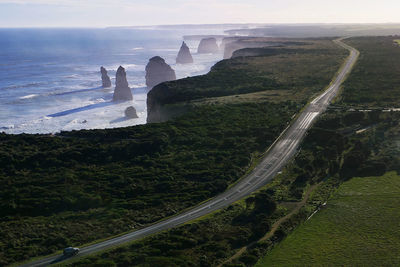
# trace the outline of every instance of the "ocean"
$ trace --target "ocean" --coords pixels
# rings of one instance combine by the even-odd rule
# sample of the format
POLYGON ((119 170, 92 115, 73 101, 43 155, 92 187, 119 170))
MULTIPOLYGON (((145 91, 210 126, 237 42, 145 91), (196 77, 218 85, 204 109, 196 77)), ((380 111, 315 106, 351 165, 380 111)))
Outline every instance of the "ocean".
POLYGON ((148 90, 145 85, 145 67, 149 59, 154 56, 162 56, 175 71, 178 79, 207 73, 214 64, 223 58, 223 54, 196 54, 199 41, 186 41, 194 57, 195 64, 183 65, 175 64, 175 60, 184 36, 192 34, 223 34, 221 29, 147 29, 127 29, 110 28, 106 29, 0 29, 0 131, 11 134, 28 133, 56 133, 62 131, 86 129, 103 129, 145 124, 147 115, 146 100, 148 90), (114 86, 116 69, 121 65, 126 69, 128 81, 135 100, 121 103, 112 103, 113 88, 101 88, 100 66, 104 66, 108 71, 114 86), (124 110, 129 106, 135 106, 139 119, 125 119, 124 110))

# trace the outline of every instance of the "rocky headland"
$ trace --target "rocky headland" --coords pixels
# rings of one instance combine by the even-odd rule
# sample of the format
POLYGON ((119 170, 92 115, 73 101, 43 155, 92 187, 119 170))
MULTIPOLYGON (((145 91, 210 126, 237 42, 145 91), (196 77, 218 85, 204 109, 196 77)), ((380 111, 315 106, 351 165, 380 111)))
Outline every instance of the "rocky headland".
MULTIPOLYGON (((228 59, 232 57, 236 51, 246 48, 247 49, 253 48, 274 47, 281 46, 284 44, 301 45, 305 44, 301 42, 294 42, 288 43, 288 39, 281 38, 257 37, 245 37, 247 38, 239 37, 227 37, 222 42, 224 45, 224 59, 228 59)), ((246 54, 235 53, 235 56, 245 56, 246 54)), ((247 56, 252 56, 253 51, 247 56)))
POLYGON ((113 101, 126 101, 133 100, 131 89, 130 89, 127 81, 125 69, 121 66, 120 66, 117 71, 116 76, 116 85, 113 97, 113 101))
POLYGON ((193 58, 190 51, 189 47, 187 46, 185 42, 183 42, 179 52, 177 56, 176 63, 179 64, 188 64, 193 63, 193 58))
POLYGON ((151 89, 152 88, 157 85, 163 82, 176 80, 176 75, 174 70, 166 63, 164 59, 158 56, 157 56, 150 59, 149 62, 146 67, 146 83, 147 87, 151 89))

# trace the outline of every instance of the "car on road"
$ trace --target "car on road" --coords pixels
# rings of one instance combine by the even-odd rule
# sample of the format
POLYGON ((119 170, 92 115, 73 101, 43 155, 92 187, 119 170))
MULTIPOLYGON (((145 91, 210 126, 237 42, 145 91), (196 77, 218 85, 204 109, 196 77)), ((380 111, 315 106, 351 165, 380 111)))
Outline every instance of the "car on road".
POLYGON ((80 248, 68 247, 63 250, 63 255, 69 257, 73 256, 78 254, 80 250, 78 249, 80 248))

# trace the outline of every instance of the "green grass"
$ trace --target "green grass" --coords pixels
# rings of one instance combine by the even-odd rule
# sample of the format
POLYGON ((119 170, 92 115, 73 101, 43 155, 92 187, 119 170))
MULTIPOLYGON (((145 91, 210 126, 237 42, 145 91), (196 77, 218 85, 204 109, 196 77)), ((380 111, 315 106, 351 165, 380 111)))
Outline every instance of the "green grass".
POLYGON ((390 172, 380 177, 355 178, 344 183, 329 200, 326 207, 301 226, 267 254, 256 266, 400 266, 400 208, 400 176, 394 172, 390 172))
POLYGON ((394 40, 396 43, 400 45, 400 40, 394 40))
POLYGON ((341 99, 343 105, 357 107, 379 108, 396 107, 400 107, 398 100, 400 96, 400 50, 398 46, 394 45, 394 37, 358 37, 346 39, 345 42, 359 50, 361 54, 357 63, 354 69, 345 83, 341 99))

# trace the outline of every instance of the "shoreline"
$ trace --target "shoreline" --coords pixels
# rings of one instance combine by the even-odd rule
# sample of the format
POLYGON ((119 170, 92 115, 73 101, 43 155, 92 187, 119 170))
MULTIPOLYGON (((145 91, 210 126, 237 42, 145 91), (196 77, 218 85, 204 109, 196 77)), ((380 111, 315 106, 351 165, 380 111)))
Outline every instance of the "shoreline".
MULTIPOLYGON (((115 87, 105 88, 98 87, 96 90, 90 90, 93 88, 80 87, 79 90, 72 90, 66 93, 38 93, 34 90, 24 92, 24 96, 18 98, 19 110, 23 110, 25 106, 28 113, 27 119, 18 114, 14 116, 17 120, 6 120, 0 126, 0 133, 15 135, 22 134, 30 134, 53 135, 64 131, 83 130, 110 129, 130 127, 137 125, 147 124, 147 94, 150 90, 145 87, 138 87, 134 85, 130 87, 135 99, 131 102, 124 102, 113 104, 109 103, 109 99, 115 87), (139 119, 126 120, 123 115, 126 107, 133 106, 138 110, 139 119), (58 106, 50 106, 54 103, 61 103, 64 107, 58 106), (87 99, 75 104, 77 98, 87 99), (42 109, 35 107, 35 105, 43 107, 42 109), (38 112, 38 117, 33 115, 38 112), (72 114, 77 114, 77 116, 72 116, 72 114), (98 113, 98 116, 92 112, 98 113)), ((222 60, 222 53, 215 55, 199 55, 194 51, 193 44, 191 48, 193 56, 199 60, 192 65, 171 64, 177 74, 178 79, 189 77, 194 77, 208 73, 215 64, 222 60), (187 74, 193 74, 188 77, 187 74)), ((14 107, 7 108, 8 104, 4 105, 6 114, 12 114, 14 107)), ((171 58, 171 51, 162 53, 157 52, 163 56, 171 58)), ((132 83, 133 76, 129 82, 133 84, 142 83, 142 79, 138 80, 132 83)), ((13 105, 10 101, 9 105, 13 105)), ((144 72, 144 69, 139 72, 144 72)))

